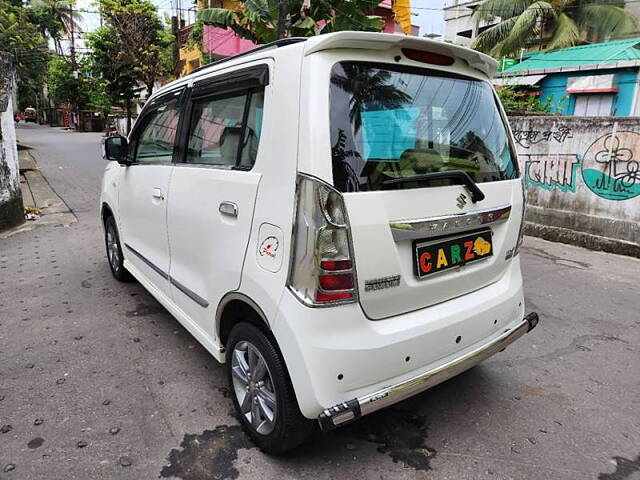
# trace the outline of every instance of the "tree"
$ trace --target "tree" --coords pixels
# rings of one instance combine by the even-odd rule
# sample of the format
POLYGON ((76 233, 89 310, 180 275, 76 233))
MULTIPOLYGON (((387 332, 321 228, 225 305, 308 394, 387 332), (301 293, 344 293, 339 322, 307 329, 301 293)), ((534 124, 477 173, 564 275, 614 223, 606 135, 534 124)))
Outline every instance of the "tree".
POLYGON ((163 29, 163 25, 152 2, 147 0, 100 0, 103 13, 106 20, 115 30, 118 53, 122 61, 129 62, 137 77, 147 88, 147 94, 151 95, 156 79, 166 74, 165 66, 161 60, 161 51, 167 41, 163 29))
POLYGON ((379 2, 375 0, 318 0, 311 2, 304 0, 248 0, 238 3, 238 9, 212 8, 203 10, 199 13, 196 27, 203 24, 224 28, 230 28, 240 37, 259 43, 268 43, 287 36, 310 36, 342 30, 381 31, 384 26, 383 17, 367 14, 376 8, 379 2))
POLYGON ((69 0, 33 0, 31 3, 31 10, 30 15, 32 22, 36 24, 42 35, 51 38, 54 43, 56 53, 63 54, 61 43, 62 36, 68 36, 71 31, 80 31, 78 22, 80 21, 81 15, 77 10, 73 10, 73 1, 69 0))
POLYGON ((167 60, 166 52, 173 39, 172 35, 167 34, 154 5, 148 0, 100 0, 100 5, 105 25, 87 36, 87 43, 92 50, 91 57, 94 72, 105 81, 106 89, 113 102, 124 106, 127 113, 127 129, 131 124, 131 106, 133 99, 137 97, 140 91, 139 84, 145 85, 148 97, 152 94, 155 81, 169 73, 171 66, 167 60))
POLYGON ((550 0, 546 1, 534 0, 484 0, 476 9, 473 15, 476 22, 490 21, 498 17, 500 22, 476 36, 473 47, 478 50, 499 57, 517 54, 523 49, 536 45, 541 50, 549 50, 569 47, 584 42, 593 43, 607 41, 637 32, 638 22, 634 15, 624 9, 624 0, 550 0))
POLYGON ((127 58, 121 55, 118 48, 116 38, 117 32, 113 26, 103 26, 86 36, 87 44, 91 50, 90 59, 92 73, 104 81, 105 91, 113 104, 124 106, 127 117, 127 132, 131 127, 131 105, 133 100, 138 97, 140 90, 138 86, 138 78, 127 58))
POLYGON ((80 105, 83 101, 79 97, 78 81, 74 76, 70 64, 61 57, 55 55, 51 57, 48 63, 47 85, 50 98, 57 105, 71 103, 80 105))
POLYGON ((4 50, 12 56, 16 66, 19 104, 20 109, 37 105, 42 90, 49 53, 47 43, 34 24, 30 21, 30 10, 14 3, 4 0, 0 0, 0 50, 4 50))
POLYGON ((110 96, 106 94, 106 82, 91 75, 91 66, 86 57, 81 58, 79 64, 78 75, 74 75, 70 63, 60 56, 52 56, 48 64, 47 86, 50 98, 57 104, 69 104, 76 105, 80 108, 91 108, 99 110, 104 113, 108 113, 112 104, 110 96))

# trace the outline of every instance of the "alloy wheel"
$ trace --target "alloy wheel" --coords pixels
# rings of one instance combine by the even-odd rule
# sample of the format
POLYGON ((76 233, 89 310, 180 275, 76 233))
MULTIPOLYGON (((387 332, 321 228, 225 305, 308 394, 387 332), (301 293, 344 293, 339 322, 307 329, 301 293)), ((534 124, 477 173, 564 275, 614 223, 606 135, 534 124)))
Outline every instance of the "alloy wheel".
POLYGON ((263 356, 253 344, 247 341, 239 341, 234 348, 231 360, 232 378, 234 391, 240 410, 251 427, 258 433, 264 435, 269 435, 275 428, 277 416, 277 399, 271 375, 263 356))
POLYGON ((118 271, 120 263, 120 254, 117 237, 113 227, 109 226, 107 230, 106 235, 107 253, 109 262, 114 271, 118 271))

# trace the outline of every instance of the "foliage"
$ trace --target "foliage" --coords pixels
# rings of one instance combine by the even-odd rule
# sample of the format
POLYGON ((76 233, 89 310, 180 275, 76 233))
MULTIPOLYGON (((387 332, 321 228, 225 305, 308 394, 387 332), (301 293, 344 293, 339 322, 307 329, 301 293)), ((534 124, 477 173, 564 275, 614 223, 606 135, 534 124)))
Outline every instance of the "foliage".
POLYGON ((152 2, 148 0, 101 0, 100 5, 107 25, 113 28, 115 35, 114 41, 117 52, 117 62, 123 65, 128 65, 136 79, 143 83, 147 88, 149 94, 151 94, 155 80, 167 73, 165 66, 161 60, 161 51, 167 40, 163 30, 163 25, 152 2))
POLYGON ((189 34, 188 41, 188 45, 193 46, 198 46, 202 45, 204 22, 203 24, 202 16, 198 15, 189 34))
POLYGON ((78 79, 74 78, 72 69, 70 64, 59 56, 52 56, 48 64, 47 86, 51 100, 57 105, 70 103, 80 105, 84 102, 79 97, 79 84, 78 79))
POLYGON ((324 33, 346 30, 373 31, 381 31, 384 26, 383 18, 367 14, 375 9, 379 2, 375 0, 321 0, 310 2, 303 0, 248 0, 238 4, 238 9, 215 8, 205 9, 199 13, 198 18, 203 24, 232 29, 240 37, 259 43, 268 43, 284 36, 312 36, 324 33), (285 5, 285 16, 281 16, 278 8, 285 5), (285 23, 279 27, 278 22, 280 17, 285 23))
POLYGON ((91 71, 102 81, 111 101, 126 108, 130 124, 130 105, 140 92, 139 83, 146 87, 147 95, 151 95, 155 81, 168 75, 172 68, 171 48, 174 38, 170 31, 159 18, 156 8, 150 0, 100 0, 100 8, 103 14, 105 25, 86 36, 87 43, 92 52, 89 59, 91 71))
POLYGON ((39 30, 43 36, 51 38, 55 46, 56 53, 63 54, 61 40, 63 36, 67 36, 71 31, 80 31, 79 22, 81 15, 77 10, 73 10, 73 0, 32 0, 29 15, 32 22, 37 25, 39 30))
POLYGON ((174 66, 174 47, 176 40, 175 36, 172 30, 170 17, 165 15, 165 18, 161 29, 158 34, 159 58, 162 76, 166 77, 170 76, 174 66))
POLYGON ((501 20, 495 25, 485 30, 477 36, 472 47, 497 58, 515 54, 536 44, 540 50, 549 50, 573 46, 582 42, 594 43, 612 40, 637 32, 638 22, 634 15, 624 9, 624 0, 618 0, 484 0, 473 13, 476 23, 493 21, 497 17, 501 20))
POLYGON ((59 56, 53 56, 50 60, 48 66, 47 85, 50 97, 56 105, 66 104, 77 105, 80 109, 89 108, 98 110, 105 113, 109 112, 112 102, 109 96, 105 95, 106 83, 102 78, 91 76, 91 65, 86 58, 81 58, 77 78, 73 74, 71 63, 59 56))
POLYGON ((104 82, 105 93, 110 99, 113 104, 124 106, 138 96, 139 90, 137 77, 126 57, 120 54, 116 40, 117 32, 115 27, 108 25, 97 29, 86 37, 87 44, 91 50, 88 61, 90 71, 104 82))
POLYGON ((508 85, 497 88, 497 93, 503 106, 508 115, 522 115, 539 113, 540 114, 551 112, 552 104, 552 97, 549 97, 542 103, 537 96, 529 92, 522 92, 517 86, 508 85))
POLYGON ((49 53, 46 41, 40 33, 36 25, 30 21, 30 10, 5 0, 0 0, 0 50, 4 50, 13 55, 16 67, 19 102, 20 109, 36 105, 43 84, 49 53))

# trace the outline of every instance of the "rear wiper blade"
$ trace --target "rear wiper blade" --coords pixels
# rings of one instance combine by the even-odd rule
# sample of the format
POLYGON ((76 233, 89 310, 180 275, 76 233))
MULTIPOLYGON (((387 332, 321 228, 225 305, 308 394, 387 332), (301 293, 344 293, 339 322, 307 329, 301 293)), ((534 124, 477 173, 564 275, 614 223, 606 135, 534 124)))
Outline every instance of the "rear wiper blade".
POLYGON ((470 175, 463 171, 459 170, 447 170, 449 171, 433 172, 408 177, 386 180, 382 182, 382 186, 390 186, 413 182, 427 182, 441 180, 453 180, 467 187, 471 194, 471 198, 473 203, 484 200, 485 196, 478 186, 471 177, 470 175))

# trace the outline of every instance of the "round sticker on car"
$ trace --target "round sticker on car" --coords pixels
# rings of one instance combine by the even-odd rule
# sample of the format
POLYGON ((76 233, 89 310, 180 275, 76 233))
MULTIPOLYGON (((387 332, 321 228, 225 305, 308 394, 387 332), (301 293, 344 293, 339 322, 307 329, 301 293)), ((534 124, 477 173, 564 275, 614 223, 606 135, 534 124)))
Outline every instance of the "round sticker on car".
POLYGON ((264 256, 268 256, 272 258, 276 258, 279 245, 279 242, 277 238, 273 236, 269 236, 264 240, 260 246, 259 251, 259 255, 264 256))
POLYGON ((264 223, 260 225, 256 256, 258 265, 262 268, 273 273, 277 272, 281 269, 283 251, 282 230, 276 226, 268 223, 264 223))

